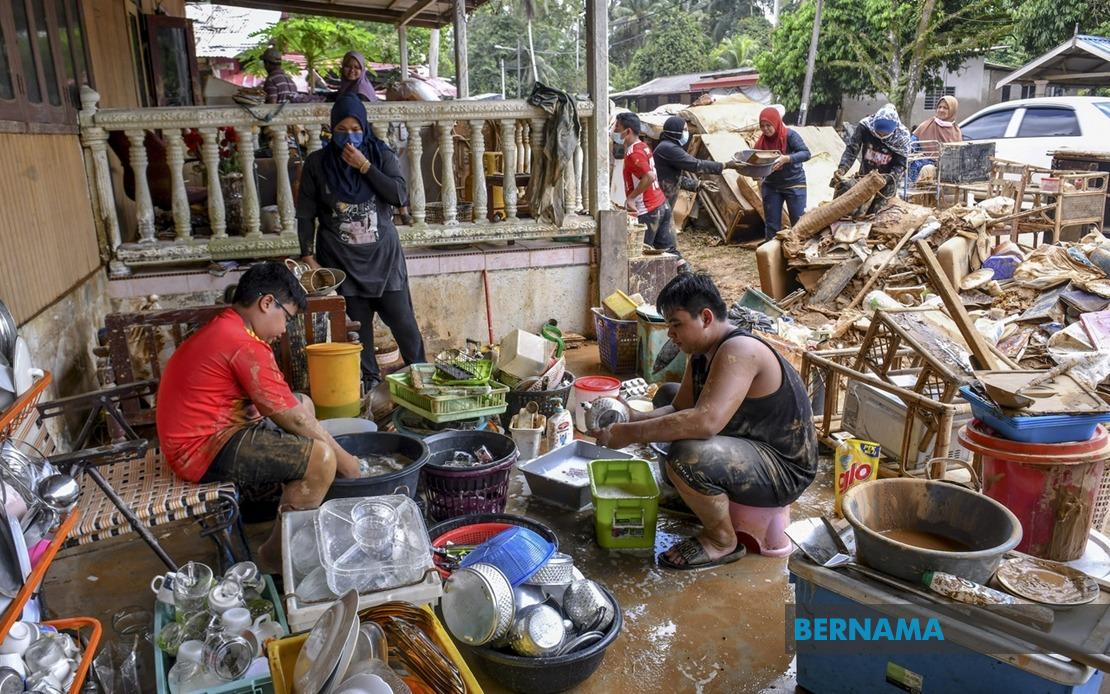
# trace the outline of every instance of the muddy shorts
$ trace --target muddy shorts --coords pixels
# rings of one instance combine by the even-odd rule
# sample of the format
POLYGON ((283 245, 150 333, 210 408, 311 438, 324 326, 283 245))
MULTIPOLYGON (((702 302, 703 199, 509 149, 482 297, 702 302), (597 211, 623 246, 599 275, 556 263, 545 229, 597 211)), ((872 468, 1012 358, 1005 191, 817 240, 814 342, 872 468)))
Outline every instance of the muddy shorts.
POLYGON ((221 449, 202 478, 201 482, 229 481, 252 487, 275 483, 283 483, 301 479, 305 476, 313 443, 312 439, 286 432, 267 417, 248 426, 235 433, 221 449))
POLYGON ((685 440, 672 442, 665 462, 669 471, 698 493, 709 496, 726 494, 731 502, 750 506, 767 508, 785 506, 797 499, 814 479, 811 474, 799 474, 792 465, 767 446, 747 439, 725 436, 716 436, 705 440, 685 440))

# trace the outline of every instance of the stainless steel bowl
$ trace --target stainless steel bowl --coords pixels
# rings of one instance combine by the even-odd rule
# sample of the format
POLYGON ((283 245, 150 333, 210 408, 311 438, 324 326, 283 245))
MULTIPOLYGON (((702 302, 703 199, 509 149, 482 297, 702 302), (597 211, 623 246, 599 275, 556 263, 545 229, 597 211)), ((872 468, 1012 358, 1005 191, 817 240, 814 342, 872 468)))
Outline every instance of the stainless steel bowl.
POLYGON ((518 615, 510 633, 509 642, 514 651, 524 656, 537 657, 556 655, 563 645, 566 635, 562 617, 554 607, 546 604, 537 604, 528 607, 518 615))
POLYGON ((445 583, 441 606, 447 627, 453 636, 468 645, 476 646, 499 640, 507 634, 512 626, 515 613, 513 588, 507 578, 497 567, 490 564, 478 563, 466 568, 455 571, 445 583))

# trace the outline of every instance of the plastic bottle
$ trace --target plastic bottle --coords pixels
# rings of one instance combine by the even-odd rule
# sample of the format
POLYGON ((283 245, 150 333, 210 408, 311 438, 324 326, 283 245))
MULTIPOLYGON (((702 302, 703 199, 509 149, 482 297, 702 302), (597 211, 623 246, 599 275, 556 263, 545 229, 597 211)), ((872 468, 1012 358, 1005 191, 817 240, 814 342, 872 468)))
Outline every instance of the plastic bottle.
POLYGON ((574 434, 573 417, 569 411, 564 408, 561 401, 556 398, 552 398, 555 410, 547 419, 546 439, 548 452, 573 442, 574 434))
POLYGON ((838 517, 842 517, 842 497, 849 489, 857 484, 872 481, 877 477, 880 448, 878 443, 851 438, 841 443, 836 449, 834 461, 834 483, 835 511, 838 517))

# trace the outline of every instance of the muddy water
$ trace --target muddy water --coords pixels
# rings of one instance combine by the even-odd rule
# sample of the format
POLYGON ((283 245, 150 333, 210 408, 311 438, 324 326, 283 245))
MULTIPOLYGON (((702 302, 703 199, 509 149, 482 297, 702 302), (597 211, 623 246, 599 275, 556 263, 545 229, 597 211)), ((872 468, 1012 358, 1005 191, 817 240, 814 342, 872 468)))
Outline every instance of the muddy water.
POLYGON ((880 534, 892 540, 924 549, 954 552, 966 552, 971 550, 970 546, 957 540, 937 534, 919 530, 911 529, 898 528, 879 532, 880 534))

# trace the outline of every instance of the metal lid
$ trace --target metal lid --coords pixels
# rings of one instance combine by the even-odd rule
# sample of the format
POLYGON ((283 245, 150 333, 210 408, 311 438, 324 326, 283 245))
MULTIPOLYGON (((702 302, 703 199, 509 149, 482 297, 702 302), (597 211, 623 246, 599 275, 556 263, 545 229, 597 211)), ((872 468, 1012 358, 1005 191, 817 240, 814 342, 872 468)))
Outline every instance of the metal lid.
POLYGON ((21 694, 24 690, 24 684, 23 679, 17 671, 10 667, 4 666, 0 668, 0 694, 21 694))
POLYGON ((447 626, 452 635, 469 645, 482 645, 502 635, 504 619, 504 601, 507 596, 511 621, 512 601, 512 587, 501 573, 499 583, 497 574, 484 569, 497 567, 485 565, 475 565, 455 572, 445 583, 441 606, 447 626))

